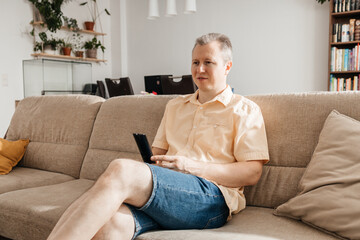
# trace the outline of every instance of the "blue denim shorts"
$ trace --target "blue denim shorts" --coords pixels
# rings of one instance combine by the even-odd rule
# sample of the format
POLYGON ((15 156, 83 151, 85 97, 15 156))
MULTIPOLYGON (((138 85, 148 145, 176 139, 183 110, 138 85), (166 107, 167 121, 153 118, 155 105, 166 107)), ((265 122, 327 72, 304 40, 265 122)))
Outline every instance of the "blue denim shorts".
POLYGON ((127 204, 133 215, 135 223, 135 231, 133 239, 139 235, 150 230, 163 229, 169 230, 182 229, 207 229, 220 227, 226 223, 229 214, 229 210, 222 194, 218 187, 211 182, 199 177, 193 175, 181 173, 169 169, 147 164, 151 170, 153 179, 153 190, 148 202, 140 209, 127 204))

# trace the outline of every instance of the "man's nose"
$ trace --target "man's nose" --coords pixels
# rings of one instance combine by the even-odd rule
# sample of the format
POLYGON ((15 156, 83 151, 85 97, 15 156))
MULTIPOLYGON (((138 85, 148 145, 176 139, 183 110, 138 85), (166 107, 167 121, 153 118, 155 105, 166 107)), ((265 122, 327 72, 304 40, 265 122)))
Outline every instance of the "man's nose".
POLYGON ((204 72, 204 65, 203 64, 199 64, 198 69, 199 72, 204 72))

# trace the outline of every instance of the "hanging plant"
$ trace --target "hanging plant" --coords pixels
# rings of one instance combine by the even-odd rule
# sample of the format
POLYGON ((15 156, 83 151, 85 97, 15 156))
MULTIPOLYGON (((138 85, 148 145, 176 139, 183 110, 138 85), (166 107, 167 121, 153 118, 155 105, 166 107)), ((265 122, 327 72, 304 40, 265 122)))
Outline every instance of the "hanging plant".
POLYGON ((61 28, 62 24, 62 18, 63 14, 61 10, 61 5, 63 4, 64 0, 28 0, 38 9, 44 20, 44 22, 49 30, 49 31, 54 32, 61 28))

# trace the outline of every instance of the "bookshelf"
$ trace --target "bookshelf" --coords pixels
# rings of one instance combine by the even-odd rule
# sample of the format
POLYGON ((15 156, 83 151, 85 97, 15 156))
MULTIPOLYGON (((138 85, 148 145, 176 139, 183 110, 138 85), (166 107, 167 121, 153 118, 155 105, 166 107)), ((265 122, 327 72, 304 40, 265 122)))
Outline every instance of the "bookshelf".
POLYGON ((328 60, 328 91, 349 91, 360 90, 360 86, 359 82, 360 78, 360 0, 330 0, 329 27, 329 47, 328 51, 329 55, 328 60))

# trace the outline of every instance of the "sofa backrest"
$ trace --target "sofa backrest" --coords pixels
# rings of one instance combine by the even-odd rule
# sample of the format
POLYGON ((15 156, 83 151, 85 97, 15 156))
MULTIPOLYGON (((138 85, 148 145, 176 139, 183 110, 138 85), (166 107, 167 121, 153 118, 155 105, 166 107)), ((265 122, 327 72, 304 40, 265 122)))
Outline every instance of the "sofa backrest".
POLYGON ((332 110, 335 109, 342 113, 360 121, 360 92, 342 92, 338 93, 322 92, 315 93, 279 94, 260 96, 247 96, 260 106, 264 117, 269 147, 270 158, 270 162, 264 166, 262 176, 259 182, 254 186, 245 188, 245 193, 248 205, 268 207, 276 207, 285 202, 296 195, 298 183, 302 176, 307 165, 311 159, 314 150, 317 144, 320 132, 327 117, 332 110))
POLYGON ((164 95, 154 96, 149 95, 147 96, 123 96, 111 98, 102 104, 94 124, 93 132, 90 139, 89 145, 80 174, 80 178, 84 178, 94 180, 98 178, 112 160, 119 158, 128 158, 141 161, 141 157, 132 134, 135 133, 141 133, 146 134, 150 145, 153 141, 162 118, 167 102, 176 96, 168 96, 164 95))
POLYGON ((14 140, 26 138, 30 140, 27 150, 20 165, 28 167, 46 170, 66 174, 75 177, 79 177, 80 169, 83 160, 87 149, 89 140, 97 113, 104 99, 99 97, 86 95, 73 95, 69 96, 52 96, 30 97, 26 98, 19 103, 13 116, 7 134, 7 139, 14 140))

